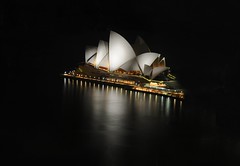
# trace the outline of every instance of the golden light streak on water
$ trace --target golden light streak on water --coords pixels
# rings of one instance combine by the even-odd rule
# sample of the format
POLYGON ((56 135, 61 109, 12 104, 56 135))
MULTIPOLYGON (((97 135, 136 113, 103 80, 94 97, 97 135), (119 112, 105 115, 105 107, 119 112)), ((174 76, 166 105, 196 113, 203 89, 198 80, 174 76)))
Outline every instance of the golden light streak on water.
POLYGON ((138 91, 137 93, 137 97, 139 100, 140 96, 140 93, 138 91))
POLYGON ((132 99, 132 92, 131 89, 129 93, 131 94, 129 94, 130 98, 131 101, 132 99))
POLYGON ((65 78, 64 78, 64 85, 65 87, 67 83, 67 79, 65 78))
POLYGON ((171 106, 170 108, 171 101, 170 103, 170 97, 167 97, 166 102, 165 110, 166 112, 166 116, 169 116, 170 110, 171 106))
POLYGON ((145 103, 146 99, 146 93, 143 93, 143 100, 145 103))
POLYGON ((182 110, 182 101, 180 101, 180 105, 179 108, 181 112, 182 110))
POLYGON ((164 100, 163 102, 164 98, 165 97, 161 96, 161 109, 163 112, 164 106, 164 100))
POLYGON ((101 86, 101 90, 103 93, 104 89, 104 85, 101 86))
POLYGON ((149 94, 149 99, 148 104, 151 111, 152 101, 152 94, 149 94))
POLYGON ((176 110, 176 99, 174 99, 173 102, 173 110, 176 110))
POLYGON ((154 104, 153 102, 154 107, 153 112, 154 110, 154 114, 157 113, 157 109, 159 105, 158 96, 159 95, 155 95, 154 98, 154 102, 153 100, 154 104))

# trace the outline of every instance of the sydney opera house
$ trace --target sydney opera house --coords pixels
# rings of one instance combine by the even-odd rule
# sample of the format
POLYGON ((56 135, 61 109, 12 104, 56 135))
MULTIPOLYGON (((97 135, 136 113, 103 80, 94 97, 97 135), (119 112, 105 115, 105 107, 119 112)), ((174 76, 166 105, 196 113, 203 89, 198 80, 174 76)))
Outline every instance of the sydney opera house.
POLYGON ((166 62, 165 57, 162 57, 159 53, 151 52, 149 48, 145 42, 141 37, 137 37, 134 44, 132 45, 122 36, 114 31, 110 31, 109 42, 100 39, 97 46, 87 46, 85 50, 85 62, 77 67, 75 70, 70 71, 63 74, 66 77, 70 77, 76 79, 83 79, 111 85, 120 86, 130 89, 134 90, 181 98, 183 98, 184 93, 177 82, 175 76, 171 74, 170 67, 166 66, 166 62))

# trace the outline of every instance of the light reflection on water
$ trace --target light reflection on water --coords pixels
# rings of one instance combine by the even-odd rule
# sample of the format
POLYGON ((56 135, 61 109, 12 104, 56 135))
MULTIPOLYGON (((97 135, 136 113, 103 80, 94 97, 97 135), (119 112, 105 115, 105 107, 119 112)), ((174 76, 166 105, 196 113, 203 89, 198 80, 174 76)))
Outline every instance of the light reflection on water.
POLYGON ((63 91, 65 98, 70 98, 74 96, 77 98, 81 99, 81 107, 89 108, 88 110, 92 112, 101 111, 106 112, 108 116, 115 118, 122 114, 126 113, 126 111, 133 111, 140 116, 143 116, 144 114, 161 115, 168 117, 175 112, 181 111, 183 105, 182 101, 177 99, 158 95, 134 91, 130 90, 126 90, 120 87, 116 87, 108 85, 103 85, 95 83, 79 80, 64 78, 64 91, 63 91))
MULTIPOLYGON (((148 150, 149 148, 158 149, 154 144, 162 144, 164 147, 164 139, 169 139, 165 137, 169 131, 166 130, 166 124, 170 124, 173 119, 181 119, 181 112, 182 102, 177 99, 158 95, 128 90, 126 90, 120 87, 115 87, 107 85, 102 85, 85 81, 64 78, 63 95, 63 113, 68 119, 66 123, 72 123, 67 130, 72 130, 72 128, 76 128, 74 132, 79 134, 75 144, 78 145, 82 137, 87 137, 88 141, 83 143, 91 147, 95 145, 97 149, 99 148, 104 150, 103 156, 110 165, 114 163, 114 161, 121 160, 125 160, 120 157, 124 156, 125 151, 134 152, 137 158, 138 157, 147 153, 155 153, 148 150), (139 147, 143 148, 140 150, 137 148, 139 147)), ((149 162, 156 162, 154 154, 149 162)))

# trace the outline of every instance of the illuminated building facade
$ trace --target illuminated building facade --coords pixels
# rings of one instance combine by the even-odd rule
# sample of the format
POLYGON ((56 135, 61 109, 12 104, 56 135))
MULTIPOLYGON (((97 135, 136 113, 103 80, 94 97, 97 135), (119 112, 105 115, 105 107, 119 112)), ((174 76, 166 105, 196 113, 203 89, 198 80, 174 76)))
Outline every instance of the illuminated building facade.
POLYGON ((156 77, 161 73, 169 69, 166 65, 165 57, 161 57, 160 53, 151 52, 146 44, 141 37, 137 37, 136 41, 133 46, 129 44, 129 42, 122 36, 114 31, 110 31, 109 42, 101 40, 99 41, 98 46, 94 47, 95 46, 87 46, 85 52, 85 63, 93 65, 97 69, 104 69, 110 72, 113 72, 118 70, 122 70, 128 72, 140 73, 141 75, 149 77, 150 79, 154 79, 156 77))
POLYGON ((170 68, 166 66, 166 62, 165 57, 161 57, 160 53, 151 52, 146 44, 141 37, 138 37, 133 45, 130 45, 128 41, 123 37, 119 34, 111 30, 110 33, 109 42, 101 40, 100 39, 97 46, 87 46, 85 52, 85 64, 78 66, 75 70, 68 72, 63 73, 64 77, 76 79, 81 79, 96 82, 100 84, 106 84, 110 85, 123 87, 131 90, 144 92, 170 96, 182 99, 184 98, 184 94, 182 90, 175 79, 175 76, 171 75, 169 70, 170 68))

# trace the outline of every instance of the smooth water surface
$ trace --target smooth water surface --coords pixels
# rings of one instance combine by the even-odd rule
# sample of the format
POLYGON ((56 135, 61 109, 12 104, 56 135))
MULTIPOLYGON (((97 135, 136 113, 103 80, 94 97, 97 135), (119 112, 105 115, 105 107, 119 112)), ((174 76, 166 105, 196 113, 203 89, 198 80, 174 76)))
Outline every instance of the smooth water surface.
POLYGON ((199 165, 202 163, 218 163, 218 157, 226 155, 221 153, 222 148, 219 140, 219 135, 216 124, 216 114, 204 111, 200 106, 194 110, 191 106, 185 105, 184 101, 168 97, 127 90, 117 87, 104 85, 78 80, 73 80, 64 78, 63 93, 63 113, 65 120, 65 135, 69 136, 68 140, 71 151, 77 152, 79 158, 90 163, 95 163, 106 165, 168 165, 180 163, 199 165))
POLYGON ((240 151, 240 144, 238 131, 233 122, 228 120, 225 108, 214 107, 204 100, 198 99, 194 99, 187 95, 185 100, 181 101, 173 98, 133 91, 123 89, 123 88, 97 84, 85 81, 62 78, 55 78, 50 75, 47 80, 37 77, 34 79, 27 79, 16 86, 16 82, 10 82, 11 89, 8 89, 8 95, 14 94, 14 98, 10 99, 8 107, 13 109, 10 116, 11 118, 4 124, 8 125, 8 138, 5 142, 4 146, 5 154, 9 154, 10 158, 8 161, 14 161, 28 165, 84 165, 123 166, 129 165, 134 166, 146 165, 150 166, 183 164, 188 165, 217 164, 232 164, 239 161, 240 151))

